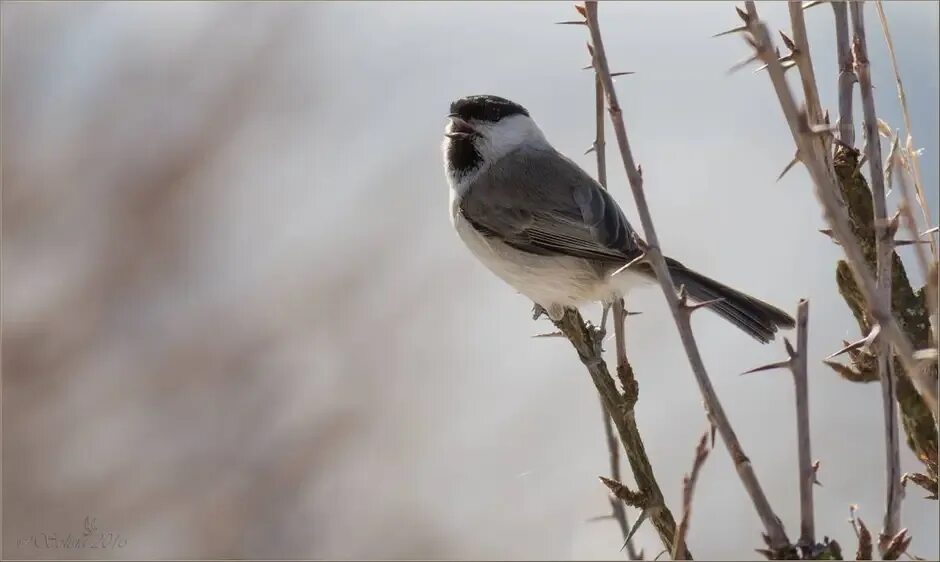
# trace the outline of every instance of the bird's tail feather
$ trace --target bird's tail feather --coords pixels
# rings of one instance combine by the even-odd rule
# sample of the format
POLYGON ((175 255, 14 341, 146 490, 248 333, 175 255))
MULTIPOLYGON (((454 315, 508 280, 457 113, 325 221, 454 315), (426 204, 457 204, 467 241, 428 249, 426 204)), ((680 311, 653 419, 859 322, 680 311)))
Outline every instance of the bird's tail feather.
POLYGON ((762 343, 767 343, 773 339, 779 327, 792 328, 795 324, 794 319, 785 312, 769 304, 727 286, 687 268, 679 262, 670 258, 665 259, 676 288, 684 285, 689 297, 694 301, 701 302, 717 299, 722 299, 707 307, 762 343))

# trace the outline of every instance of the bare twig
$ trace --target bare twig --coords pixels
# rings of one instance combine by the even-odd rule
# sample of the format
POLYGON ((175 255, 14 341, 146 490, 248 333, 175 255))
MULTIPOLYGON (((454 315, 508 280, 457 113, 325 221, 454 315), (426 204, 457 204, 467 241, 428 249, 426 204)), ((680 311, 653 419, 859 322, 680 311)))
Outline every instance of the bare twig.
POLYGON ((759 19, 754 2, 746 2, 750 40, 758 55, 768 66, 769 75, 803 162, 812 177, 817 196, 824 208, 824 213, 836 239, 846 254, 848 264, 874 321, 881 326, 884 335, 894 347, 897 355, 915 388, 924 399, 936 421, 938 417, 937 390, 922 361, 915 358, 913 346, 887 306, 880 299, 874 298, 877 294, 876 283, 867 267, 862 251, 851 229, 846 212, 842 205, 832 176, 825 167, 823 159, 813 151, 812 135, 804 114, 799 110, 783 74, 783 68, 777 60, 765 25, 759 19))
POLYGON ((813 485, 817 483, 816 474, 819 462, 813 463, 811 455, 811 442, 809 416, 808 377, 808 325, 809 303, 806 299, 800 299, 797 309, 797 346, 795 350, 788 340, 784 339, 788 359, 751 369, 741 374, 746 374, 784 368, 789 369, 794 379, 797 428, 799 487, 800 494, 801 534, 797 544, 801 549, 805 558, 812 558, 813 554, 824 549, 826 545, 817 545, 815 537, 815 530, 813 496, 813 485))
MULTIPOLYGON (((791 55, 799 70, 810 126, 825 124, 823 112, 819 96, 804 19, 803 7, 797 2, 788 2, 793 38, 787 46, 791 49, 791 55)), ((816 136, 816 141, 826 159, 825 163, 828 169, 832 167, 831 156, 831 137, 827 135, 816 136)), ((781 33, 781 37, 787 37, 781 33)))
POLYGON ((743 450, 728 420, 707 374, 690 325, 688 313, 680 308, 679 299, 664 259, 643 189, 641 170, 636 165, 632 154, 604 48, 597 17, 597 2, 592 0, 586 3, 586 18, 595 52, 594 63, 603 80, 608 109, 618 142, 622 158, 649 248, 647 257, 655 272, 678 328, 685 350, 706 404, 707 412, 717 427, 731 455, 740 477, 755 506, 775 550, 786 551, 792 548, 781 523, 771 507, 743 450))
POLYGON ((691 512, 691 507, 694 489, 700 470, 709 453, 709 449, 707 445, 709 434, 707 430, 701 437, 695 451, 695 455, 691 472, 684 477, 683 482, 683 509, 678 528, 675 545, 672 554, 673 560, 683 560, 682 553, 690 522, 691 512))
MULTIPOLYGON (((888 229, 887 210, 881 150, 864 25, 864 4, 860 2, 850 2, 850 12, 853 30, 853 51, 855 62, 855 71, 858 78, 864 116, 863 129, 866 142, 874 216, 876 255, 876 298, 890 313, 891 305, 891 279, 893 234, 888 229)), ((876 348, 879 377, 881 381, 886 453, 886 506, 880 543, 882 550, 886 545, 886 541, 897 534, 900 527, 900 507, 902 496, 896 386, 890 342, 880 341, 876 348)))
POLYGON ((801 299, 797 308, 797 348, 795 354, 788 344, 788 351, 791 361, 791 369, 794 379, 797 422, 800 506, 801 520, 801 533, 798 545, 805 549, 814 549, 816 544, 813 497, 813 487, 816 480, 816 468, 812 460, 809 409, 808 376, 808 327, 809 301, 801 299))
MULTIPOLYGON (((906 138, 905 145, 909 153, 910 168, 914 182, 917 200, 922 212, 924 223, 929 229, 930 226, 930 214, 927 201, 924 193, 920 170, 919 157, 913 147, 911 121, 905 92, 900 74, 893 43, 884 11, 882 0, 876 0, 875 4, 888 49, 897 85, 898 96, 904 121, 906 138)), ((929 236, 931 252, 934 256, 937 252, 937 247, 934 235, 929 236)), ((935 324, 934 329, 938 329, 935 324)))
POLYGON ((853 528, 857 537, 858 545, 856 555, 856 560, 872 560, 873 552, 873 546, 871 533, 860 517, 856 518, 857 506, 851 504, 850 509, 850 516, 849 521, 853 528))
POLYGON ((850 147, 854 146, 855 136, 853 118, 853 100, 852 91, 856 78, 853 67, 853 61, 850 47, 847 0, 833 0, 831 4, 834 11, 837 43, 837 51, 839 70, 838 80, 839 114, 839 138, 842 143, 850 147))

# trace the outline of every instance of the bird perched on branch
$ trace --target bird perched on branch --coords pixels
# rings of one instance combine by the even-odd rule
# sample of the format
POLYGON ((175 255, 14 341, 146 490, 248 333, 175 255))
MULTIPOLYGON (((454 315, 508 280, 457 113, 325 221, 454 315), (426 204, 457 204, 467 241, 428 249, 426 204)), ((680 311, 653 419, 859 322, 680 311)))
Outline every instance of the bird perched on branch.
MULTIPOLYGON (((631 287, 656 280, 652 268, 643 261, 643 244, 610 194, 579 166, 553 148, 524 107, 505 98, 489 95, 474 95, 452 102, 443 145, 444 166, 450 189, 450 213, 454 229, 473 254, 496 275, 542 307, 554 321, 560 320, 566 307, 574 308, 588 302, 610 303, 626 294, 631 287)), ((697 302, 711 302, 707 307, 762 343, 772 340, 779 327, 794 327, 794 319, 780 309, 691 270, 672 258, 665 258, 675 286, 684 286, 689 298, 697 302)))

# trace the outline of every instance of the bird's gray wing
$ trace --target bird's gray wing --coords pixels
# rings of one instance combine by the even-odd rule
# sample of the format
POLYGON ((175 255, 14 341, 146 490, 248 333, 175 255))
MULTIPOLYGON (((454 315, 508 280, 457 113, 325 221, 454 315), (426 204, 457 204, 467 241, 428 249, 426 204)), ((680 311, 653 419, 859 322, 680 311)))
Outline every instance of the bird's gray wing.
POLYGON ((573 162, 554 150, 523 148, 506 155, 477 177, 459 203, 460 212, 467 221, 485 236, 498 239, 517 249, 538 255, 564 255, 608 262, 626 262, 639 255, 634 238, 634 232, 616 202, 598 183, 573 162))

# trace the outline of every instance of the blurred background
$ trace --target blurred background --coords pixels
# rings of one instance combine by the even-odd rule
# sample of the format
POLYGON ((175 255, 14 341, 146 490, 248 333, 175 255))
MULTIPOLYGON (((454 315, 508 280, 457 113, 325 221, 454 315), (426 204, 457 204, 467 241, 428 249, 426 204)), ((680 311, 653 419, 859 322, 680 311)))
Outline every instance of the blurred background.
MULTIPOLYGON (((2 3, 3 556, 21 558, 619 558, 622 539, 614 521, 587 522, 610 511, 598 476, 609 471, 596 391, 567 341, 531 339, 551 326, 530 320, 530 303, 478 265, 451 230, 439 145, 449 103, 462 95, 493 92, 524 104, 554 144, 593 173, 593 88, 583 28, 551 24, 577 16, 569 3, 2 3), (80 535, 89 526, 124 538, 110 549, 48 548, 31 537, 80 535)), ((751 54, 740 37, 710 37, 739 23, 731 3, 603 3, 601 21, 613 69, 637 72, 617 81, 635 154, 643 167, 650 204, 667 253, 711 276, 793 311, 800 297, 811 299, 813 455, 821 460, 816 529, 855 551, 847 506, 855 502, 868 526, 878 530, 883 506, 883 450, 879 388, 842 381, 819 361, 858 331, 833 282, 839 249, 816 231, 824 225, 806 173, 800 166, 775 184, 794 147, 766 75, 726 70, 751 54)), ((739 436, 791 537, 799 533, 792 381, 784 372, 741 378, 737 373, 784 356, 781 342, 762 347, 713 315, 703 314, 694 322, 709 371, 739 436)), ((700 398, 662 297, 654 286, 629 297, 628 349, 640 383, 638 421, 667 500, 678 516, 682 475, 690 469, 696 439, 706 426, 700 398)), ((938 3, 886 2, 936 224, 938 169, 938 3)), ((689 545, 699 558, 749 558, 760 545, 760 524, 720 444, 698 481, 689 545)), ((836 69, 832 11, 826 5, 806 12, 824 106, 835 108, 836 69)), ((878 115, 902 128, 893 77, 874 5, 866 10, 878 115)), ((902 517, 914 536, 911 554, 939 557, 937 504, 910 488, 902 517)), ((633 222, 638 223, 622 170, 611 152, 611 188, 633 222)), ((777 29, 789 29, 785 4, 761 4, 761 13, 777 29)), ((651 558, 662 549, 651 526, 643 525, 635 539, 651 558)), ((920 467, 903 445, 904 471, 920 467)))

